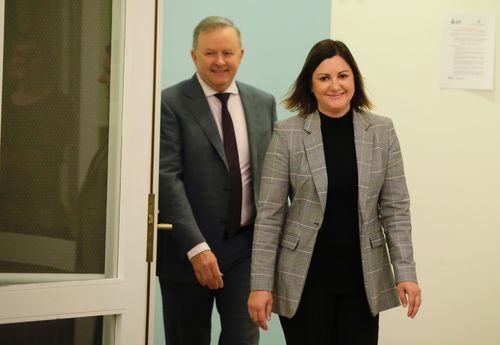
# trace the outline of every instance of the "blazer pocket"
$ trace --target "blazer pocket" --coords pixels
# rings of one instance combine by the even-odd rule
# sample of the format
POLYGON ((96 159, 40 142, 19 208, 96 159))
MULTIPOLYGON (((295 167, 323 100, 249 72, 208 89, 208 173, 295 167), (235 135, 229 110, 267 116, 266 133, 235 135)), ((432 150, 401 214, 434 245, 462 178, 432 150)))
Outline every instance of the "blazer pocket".
POLYGON ((380 232, 376 234, 371 236, 370 239, 370 243, 372 248, 374 248, 382 246, 386 244, 386 240, 384 234, 380 232))
POLYGON ((280 241, 280 245, 291 250, 295 250, 298 244, 299 238, 299 236, 295 234, 291 233, 283 233, 282 237, 280 241))

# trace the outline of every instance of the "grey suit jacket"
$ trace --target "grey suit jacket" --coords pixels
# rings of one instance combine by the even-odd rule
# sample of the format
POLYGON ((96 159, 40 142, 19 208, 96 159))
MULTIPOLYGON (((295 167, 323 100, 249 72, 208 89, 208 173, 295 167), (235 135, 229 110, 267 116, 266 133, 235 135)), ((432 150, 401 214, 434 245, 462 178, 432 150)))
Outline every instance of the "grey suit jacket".
MULTIPOLYGON (((173 224, 173 230, 168 233, 159 233, 157 274, 171 281, 184 282, 196 282, 193 270, 185 254, 197 244, 206 241, 217 257, 220 268, 223 272, 242 256, 250 254, 253 233, 248 231, 226 241, 222 241, 229 193, 229 174, 222 141, 204 93, 195 75, 190 79, 166 89, 162 93, 160 151, 159 207, 159 221, 173 224)), ((258 190, 263 159, 272 134, 273 125, 276 119, 276 108, 273 96, 248 85, 238 82, 237 83, 245 114, 250 148, 254 194, 254 200, 258 200, 258 190)))
MULTIPOLYGON (((273 135, 264 163, 252 252, 251 290, 273 290, 273 312, 291 318, 296 312, 302 293, 318 231, 322 223, 327 197, 327 176, 319 114, 315 112, 305 117, 296 116, 276 123, 273 135)), ((363 275, 366 292, 372 315, 400 304, 394 281, 416 281, 416 276, 411 237, 409 198, 404 175, 402 158, 397 137, 391 119, 363 112, 354 112, 353 119, 358 175, 359 225, 363 275)))

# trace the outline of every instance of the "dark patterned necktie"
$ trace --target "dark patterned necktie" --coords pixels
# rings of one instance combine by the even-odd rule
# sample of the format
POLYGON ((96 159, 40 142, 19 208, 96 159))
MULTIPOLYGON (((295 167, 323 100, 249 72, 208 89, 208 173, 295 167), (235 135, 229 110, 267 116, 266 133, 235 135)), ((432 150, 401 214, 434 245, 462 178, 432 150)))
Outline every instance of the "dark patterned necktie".
POLYGON ((227 105, 228 99, 230 95, 229 93, 218 93, 214 95, 222 102, 222 125, 224 149, 229 170, 230 182, 230 194, 226 218, 226 227, 224 237, 225 239, 230 238, 236 235, 240 229, 241 219, 242 197, 242 192, 241 173, 236 139, 233 124, 227 105))

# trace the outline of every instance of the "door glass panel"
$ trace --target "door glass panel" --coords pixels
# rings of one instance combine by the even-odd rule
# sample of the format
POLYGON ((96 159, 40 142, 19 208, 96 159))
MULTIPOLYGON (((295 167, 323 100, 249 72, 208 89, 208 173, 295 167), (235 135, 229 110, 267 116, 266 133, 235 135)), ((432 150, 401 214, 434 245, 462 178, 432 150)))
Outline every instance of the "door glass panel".
POLYGON ((111 70, 119 72, 117 59, 111 60, 112 50, 119 49, 120 44, 112 41, 112 25, 113 11, 112 0, 47 0, 43 1, 21 0, 5 0, 1 107, 0 122, 0 285, 23 283, 95 278, 113 276, 115 268, 118 208, 119 144, 118 106, 119 76, 111 77, 111 70))
POLYGON ((35 344, 54 345, 99 345, 112 343, 113 334, 107 334, 103 333, 103 328, 108 329, 102 325, 113 322, 114 316, 98 316, 94 317, 73 318, 10 324, 0 324, 0 338, 3 345, 31 345, 35 344))

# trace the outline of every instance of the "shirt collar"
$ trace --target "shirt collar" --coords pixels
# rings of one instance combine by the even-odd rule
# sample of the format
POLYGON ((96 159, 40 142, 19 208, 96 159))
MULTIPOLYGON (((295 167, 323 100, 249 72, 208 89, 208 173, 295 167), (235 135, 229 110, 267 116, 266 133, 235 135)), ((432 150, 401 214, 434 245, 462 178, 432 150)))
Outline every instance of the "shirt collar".
MULTIPOLYGON (((201 86, 206 97, 212 96, 218 93, 220 93, 219 92, 210 87, 207 83, 206 84, 197 72, 196 75, 201 86)), ((234 78, 228 88, 223 92, 225 93, 236 94, 240 94, 238 89, 235 81, 234 78)))

